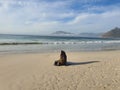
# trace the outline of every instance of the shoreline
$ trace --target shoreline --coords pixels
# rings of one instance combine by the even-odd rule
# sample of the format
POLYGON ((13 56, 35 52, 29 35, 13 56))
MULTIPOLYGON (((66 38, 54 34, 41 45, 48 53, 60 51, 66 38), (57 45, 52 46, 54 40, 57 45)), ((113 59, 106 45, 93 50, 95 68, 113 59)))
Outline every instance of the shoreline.
POLYGON ((66 52, 66 53, 68 57, 68 66, 55 66, 53 65, 54 61, 59 59, 60 52, 50 53, 43 53, 17 54, 12 54, 0 56, 0 90, 68 90, 116 90, 120 90, 120 54, 119 56, 120 50, 116 50, 118 51, 112 51, 92 52, 66 52))
POLYGON ((53 51, 55 50, 46 51, 42 52, 44 51, 20 51, 16 52, 18 51, 14 52, 9 52, 11 51, 6 52, 2 51, 0 52, 0 56, 3 55, 12 55, 16 54, 14 55, 19 54, 39 54, 52 53, 58 53, 62 50, 63 50, 68 53, 81 53, 94 52, 105 52, 116 51, 120 51, 120 50, 116 49, 112 49, 98 50, 87 50, 75 51, 76 50, 70 51, 62 49, 61 49, 59 50, 53 51))

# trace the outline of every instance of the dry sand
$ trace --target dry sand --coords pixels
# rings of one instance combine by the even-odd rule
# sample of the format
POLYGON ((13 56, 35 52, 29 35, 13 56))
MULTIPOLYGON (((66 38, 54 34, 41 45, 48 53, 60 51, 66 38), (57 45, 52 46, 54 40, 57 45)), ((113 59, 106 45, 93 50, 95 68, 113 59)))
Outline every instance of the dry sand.
POLYGON ((54 61, 55 60, 59 58, 59 53, 54 53, 34 54, 22 54, 8 55, 4 55, 0 56, 0 90, 120 90, 120 51, 103 51, 99 52, 77 52, 67 53, 68 59, 70 65, 66 66, 62 66, 58 67, 53 65, 54 61))

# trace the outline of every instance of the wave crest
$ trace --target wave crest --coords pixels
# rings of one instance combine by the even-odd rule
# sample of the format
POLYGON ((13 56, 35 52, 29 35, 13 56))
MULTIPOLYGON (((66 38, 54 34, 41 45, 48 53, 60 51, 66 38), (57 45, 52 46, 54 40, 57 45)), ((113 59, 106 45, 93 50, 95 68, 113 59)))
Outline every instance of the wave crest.
POLYGON ((55 45, 62 44, 110 44, 108 43, 113 44, 111 43, 115 44, 113 43, 120 44, 120 40, 109 40, 107 41, 57 41, 49 42, 51 41, 47 42, 0 42, 0 45, 36 45, 41 44, 39 45, 46 44, 51 44, 55 45))

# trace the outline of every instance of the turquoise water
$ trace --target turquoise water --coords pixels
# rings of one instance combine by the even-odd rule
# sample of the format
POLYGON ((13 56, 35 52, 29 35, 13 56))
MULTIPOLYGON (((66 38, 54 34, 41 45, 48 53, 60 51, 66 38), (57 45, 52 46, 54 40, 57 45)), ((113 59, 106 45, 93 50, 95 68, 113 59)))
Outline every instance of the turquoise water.
POLYGON ((93 51, 110 50, 120 50, 120 39, 113 39, 97 38, 81 37, 73 37, 57 36, 39 36, 23 35, 0 35, 0 53, 30 53, 37 52, 35 53, 40 52, 57 52, 61 50, 70 51, 70 52, 75 51, 93 51))

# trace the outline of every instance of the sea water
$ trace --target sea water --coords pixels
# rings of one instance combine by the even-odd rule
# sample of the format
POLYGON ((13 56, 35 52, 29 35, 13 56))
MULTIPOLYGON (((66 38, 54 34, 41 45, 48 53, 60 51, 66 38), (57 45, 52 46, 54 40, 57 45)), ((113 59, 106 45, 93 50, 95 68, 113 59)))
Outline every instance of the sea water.
POLYGON ((52 52, 59 52, 60 50, 64 50, 70 52, 88 51, 94 51, 111 50, 120 50, 120 39, 106 38, 93 38, 87 37, 71 36, 40 36, 24 35, 0 35, 0 54, 13 53, 29 53, 52 52))

